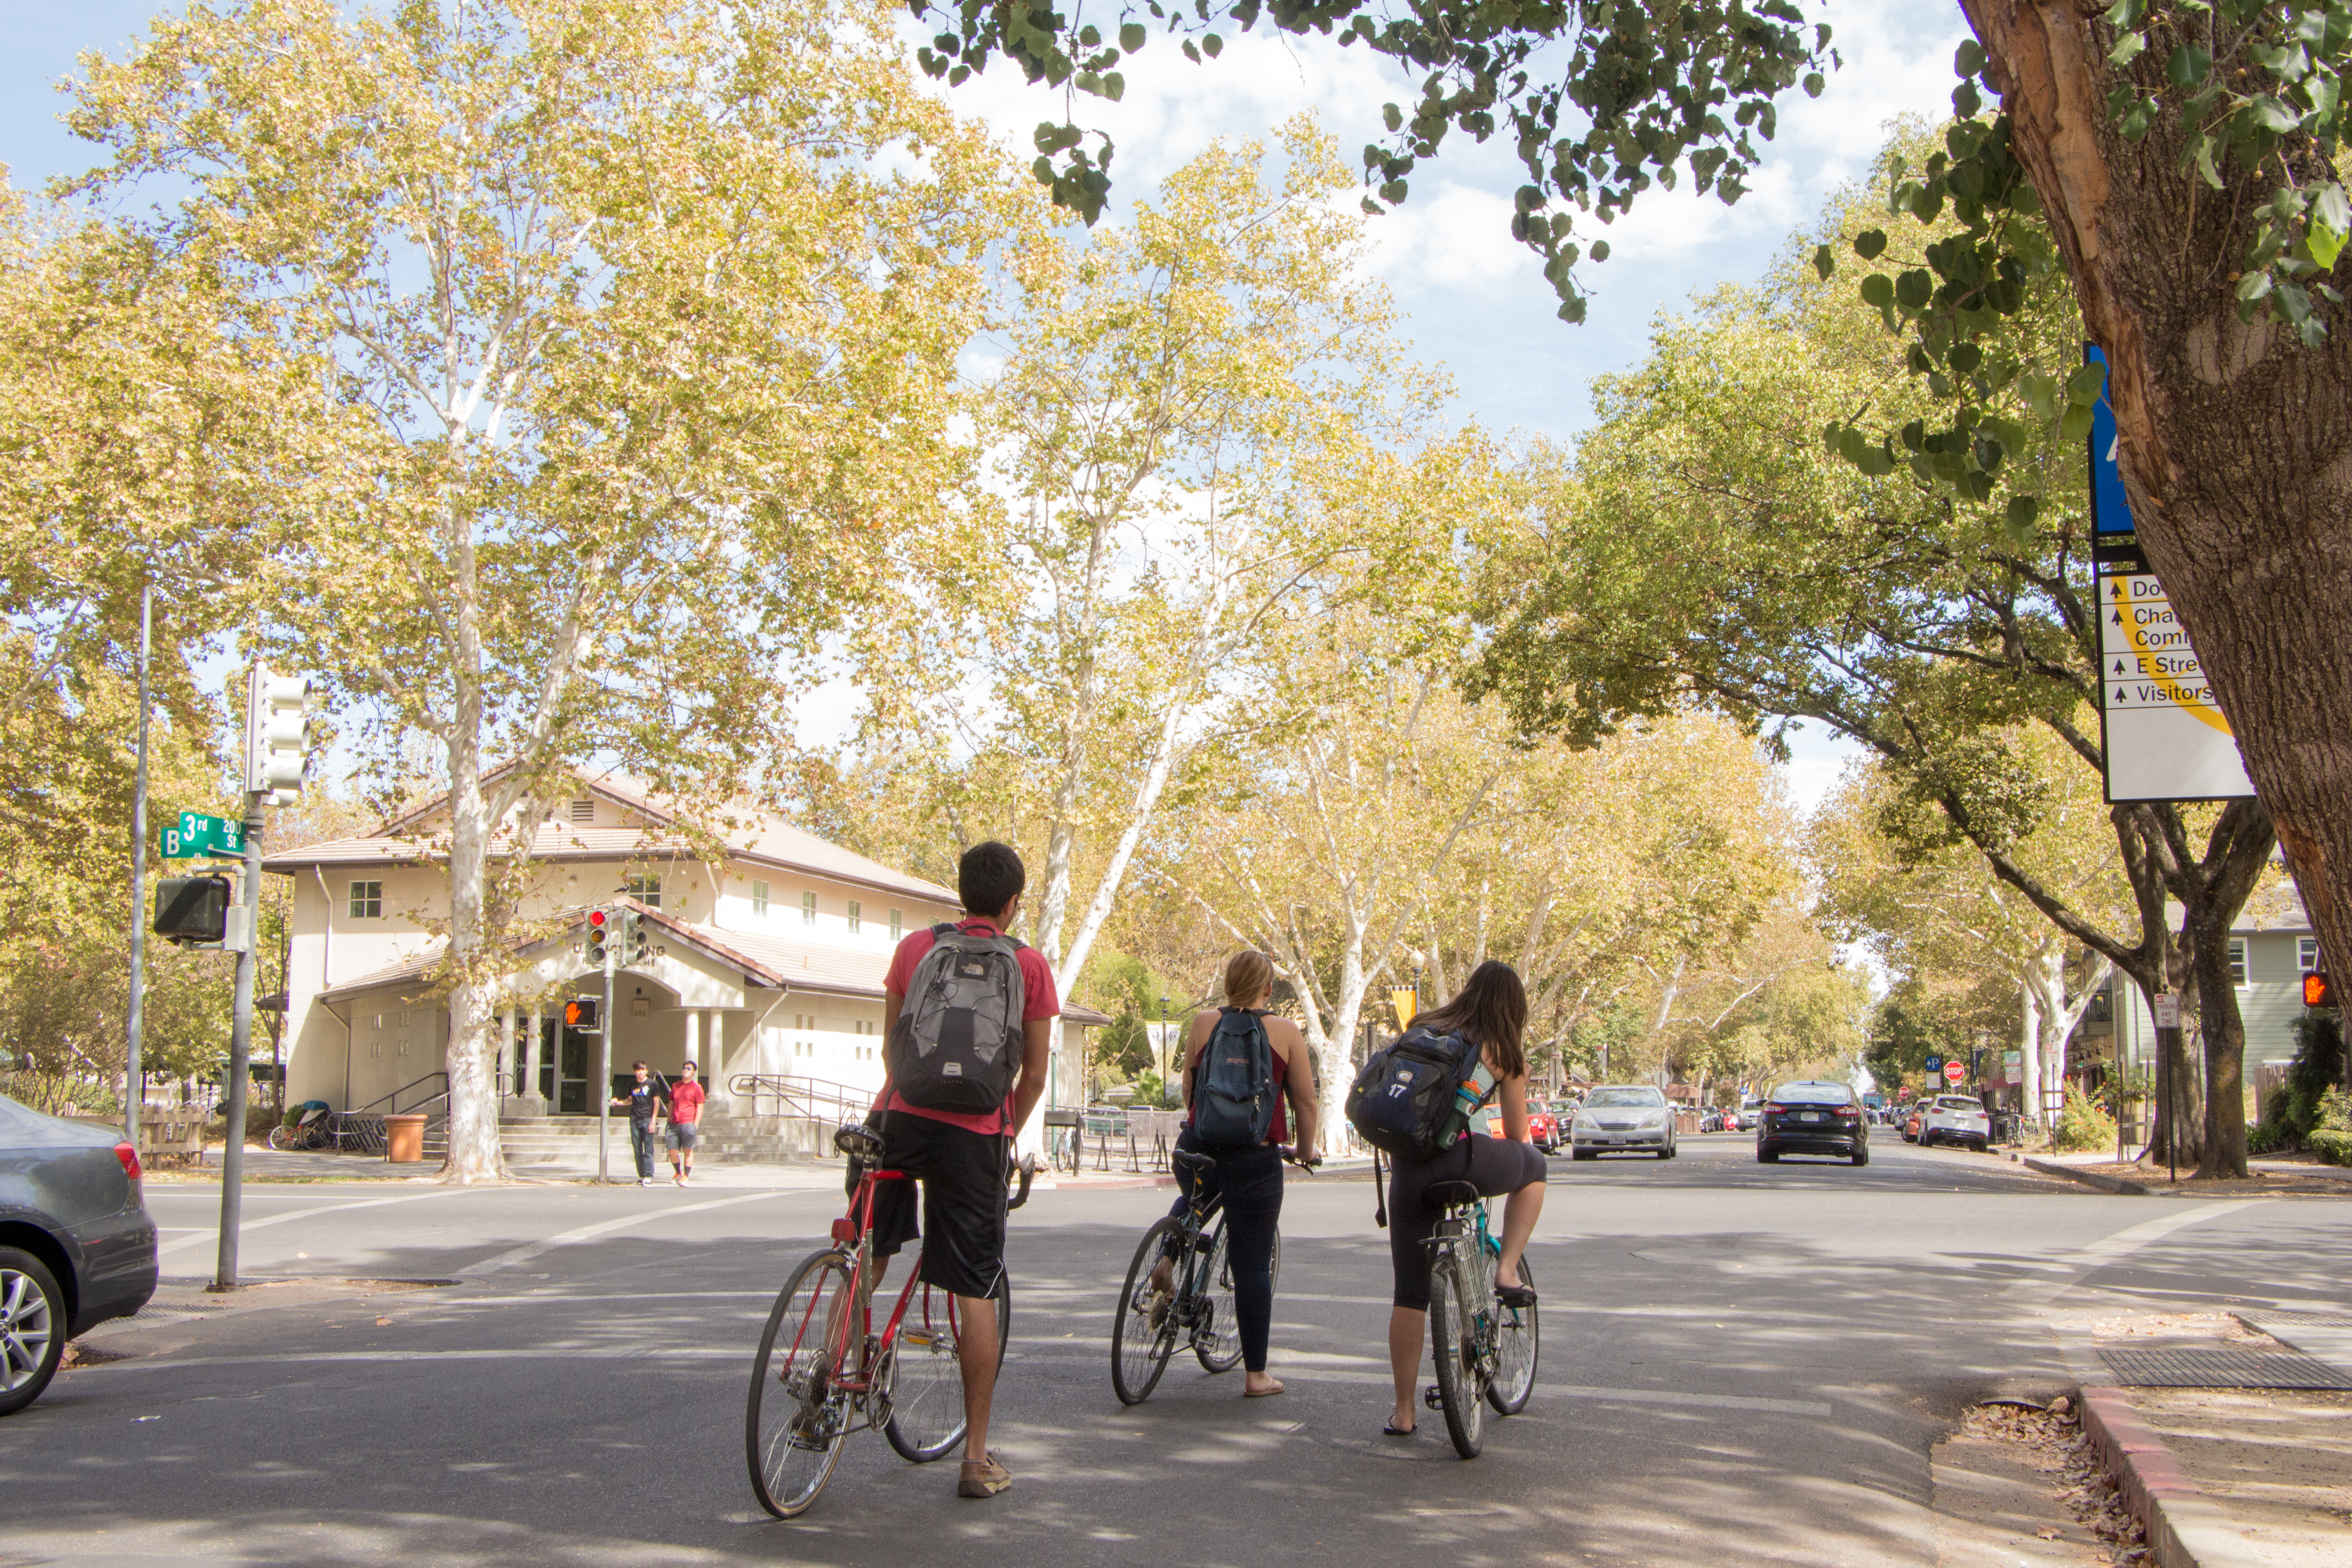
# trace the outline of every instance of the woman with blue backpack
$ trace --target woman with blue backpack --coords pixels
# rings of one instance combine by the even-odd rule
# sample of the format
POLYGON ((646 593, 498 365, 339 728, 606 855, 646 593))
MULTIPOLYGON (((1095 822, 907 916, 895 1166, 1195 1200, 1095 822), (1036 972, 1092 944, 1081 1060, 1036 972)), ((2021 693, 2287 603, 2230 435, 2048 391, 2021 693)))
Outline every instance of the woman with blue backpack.
POLYGON ((1403 1437, 1415 1430, 1418 1402, 1414 1396, 1431 1296, 1431 1263, 1427 1247, 1441 1215, 1425 1194, 1440 1182, 1469 1182, 1485 1196, 1507 1195, 1495 1295, 1507 1306, 1532 1306, 1536 1294, 1519 1272, 1519 1260, 1539 1215, 1546 1188, 1547 1163, 1530 1141, 1523 1037, 1528 1007, 1522 980, 1509 964, 1490 960, 1481 964, 1450 1002, 1415 1017, 1407 1035, 1369 1059, 1349 1098, 1348 1113, 1365 1141, 1388 1151, 1393 1162, 1387 1197, 1393 1283, 1390 1339, 1395 1405, 1384 1433, 1403 1437), (1477 1108, 1499 1099, 1505 1134, 1500 1139, 1469 1131, 1477 1108))
MULTIPOLYGON (((1223 1205, 1238 1331, 1245 1371, 1244 1397, 1280 1394, 1285 1386, 1266 1372, 1273 1300, 1273 1266, 1282 1200, 1285 1154, 1305 1166, 1315 1163, 1318 1110, 1311 1059, 1297 1026, 1267 1011, 1275 978, 1271 960, 1263 952, 1244 951, 1229 961, 1224 980, 1226 1005, 1196 1015, 1188 1032, 1183 1079, 1187 1121, 1175 1148, 1214 1158, 1215 1168, 1202 1174, 1205 1202, 1223 1205)), ((1150 1274, 1150 1289, 1163 1304, 1172 1290, 1172 1260, 1163 1255, 1150 1274)), ((1171 1213, 1181 1219, 1193 1201, 1193 1173, 1180 1162, 1177 1172, 1181 1194, 1171 1213)))

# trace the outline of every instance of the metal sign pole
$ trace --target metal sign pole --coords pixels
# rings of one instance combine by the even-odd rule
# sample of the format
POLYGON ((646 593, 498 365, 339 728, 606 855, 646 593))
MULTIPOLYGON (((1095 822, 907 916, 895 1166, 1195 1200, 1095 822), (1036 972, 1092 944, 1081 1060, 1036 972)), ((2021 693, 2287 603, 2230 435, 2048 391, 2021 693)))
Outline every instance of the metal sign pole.
POLYGON ((259 908, 261 816, 260 794, 248 792, 244 826, 243 946, 236 959, 222 1181, 222 1202, 216 1273, 211 1290, 226 1291, 237 1289, 242 1162, 257 959, 255 936, 259 908))
POLYGON ((137 668, 138 708, 136 764, 131 828, 130 971, 126 1021, 126 1064, 123 1107, 126 1140, 137 1150, 140 1142, 140 1116, 143 1104, 143 949, 147 922, 145 862, 150 741, 152 584, 142 584, 141 629, 137 668))
POLYGON ((613 1080, 612 1042, 614 1028, 614 957, 617 946, 617 933, 608 933, 606 956, 604 970, 604 985, 600 1035, 600 1052, 602 1070, 599 1081, 598 1182, 609 1182, 608 1136, 613 1080))

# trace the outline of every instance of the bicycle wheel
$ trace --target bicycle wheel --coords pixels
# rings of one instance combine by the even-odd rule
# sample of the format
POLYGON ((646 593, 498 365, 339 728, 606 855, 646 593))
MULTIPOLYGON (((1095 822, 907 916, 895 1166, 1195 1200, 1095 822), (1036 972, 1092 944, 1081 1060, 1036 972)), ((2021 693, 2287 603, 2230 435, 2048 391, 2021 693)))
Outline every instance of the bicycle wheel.
POLYGON ((1149 1396, 1162 1374, 1174 1348, 1179 1326, 1171 1294, 1155 1298, 1148 1278, 1164 1247, 1175 1247, 1174 1267, 1182 1267, 1182 1223, 1163 1215, 1146 1230, 1130 1263, 1114 1310, 1112 1377, 1115 1393, 1124 1405, 1138 1405, 1149 1396), (1150 1321, 1155 1305, 1160 1316, 1156 1325, 1150 1321))
MULTIPOLYGON (((1221 1217, 1214 1232, 1207 1265, 1199 1278, 1203 1310, 1192 1339, 1195 1352, 1204 1369, 1214 1374, 1230 1370, 1240 1362, 1243 1352, 1238 1328, 1237 1307, 1225 1227, 1221 1217)), ((1273 1280, 1278 1282, 1281 1242, 1276 1233, 1270 1268, 1273 1280)))
POLYGON ((745 1436, 748 1466, 755 1494, 765 1510, 779 1518, 793 1518, 807 1509, 820 1493, 837 1461, 852 1412, 851 1396, 836 1388, 842 1317, 854 1306, 847 1259, 830 1249, 809 1257, 794 1271, 771 1312, 756 1354, 747 1404, 745 1436))
POLYGON ((268 1135, 267 1144, 269 1149, 276 1152, 285 1152, 296 1146, 297 1135, 293 1130, 282 1125, 271 1129, 268 1135))
MULTIPOLYGON (((1496 1352, 1494 1375, 1486 1391, 1486 1399, 1498 1415, 1512 1415, 1524 1409, 1531 1394, 1537 1370, 1539 1341, 1538 1307, 1511 1308, 1496 1302, 1494 1307, 1496 1333, 1496 1352)), ((1523 1255, 1518 1267, 1522 1283, 1533 1287, 1532 1271, 1523 1255)))
MULTIPOLYGON (((961 1346, 962 1312, 954 1296, 931 1285, 918 1283, 876 1381, 888 1413, 884 1425, 885 1436, 900 1457, 912 1463, 930 1462, 944 1456, 961 1441, 966 1430, 961 1346)), ((1001 1271, 994 1297, 997 1310, 1000 1365, 1009 1336, 1010 1310, 1009 1277, 1001 1271)))
POLYGON ((1477 1458, 1482 1445, 1484 1381, 1478 1370, 1476 1320, 1462 1288, 1454 1247, 1464 1243, 1459 1242, 1433 1249, 1431 1267, 1431 1299, 1428 1317, 1441 1408, 1454 1446, 1464 1458, 1477 1458))

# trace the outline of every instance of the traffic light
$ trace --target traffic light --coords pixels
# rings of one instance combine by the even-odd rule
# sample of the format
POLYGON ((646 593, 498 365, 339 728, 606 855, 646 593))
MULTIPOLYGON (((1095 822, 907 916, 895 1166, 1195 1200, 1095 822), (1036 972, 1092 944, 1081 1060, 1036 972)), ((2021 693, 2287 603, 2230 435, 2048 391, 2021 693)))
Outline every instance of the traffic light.
POLYGON ((226 876, 211 875, 195 877, 162 879, 158 881, 154 914, 151 929, 154 934, 179 943, 218 943, 225 939, 230 901, 230 885, 226 876))
POLYGON ((642 963, 650 956, 651 945, 650 937, 644 928, 641 915, 636 910, 625 909, 618 912, 618 925, 617 947, 621 966, 633 966, 642 963))
POLYGON ((311 737, 307 705, 311 683, 304 677, 274 675, 257 664, 250 675, 246 743, 246 791, 268 795, 269 805, 288 805, 303 787, 311 737))
POLYGON ((2315 971, 2305 973, 2303 980, 2304 1005, 2308 1008, 2336 1008, 2337 1005, 2329 978, 2326 973, 2315 971))
POLYGON ((601 970, 607 967, 611 950, 611 915, 602 908, 590 910, 587 916, 587 934, 586 957, 590 967, 601 970))
POLYGON ((585 1034, 601 1034, 601 1005, 597 998, 583 996, 575 998, 565 1005, 563 1016, 565 1026, 576 1032, 585 1034))

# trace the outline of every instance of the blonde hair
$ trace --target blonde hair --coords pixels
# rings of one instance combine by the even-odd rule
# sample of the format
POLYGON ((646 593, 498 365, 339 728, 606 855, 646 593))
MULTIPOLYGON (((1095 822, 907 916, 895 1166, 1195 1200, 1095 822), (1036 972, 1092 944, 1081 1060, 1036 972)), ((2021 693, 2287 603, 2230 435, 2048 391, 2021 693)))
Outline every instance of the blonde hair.
POLYGON ((1232 958, 1225 972, 1224 989, 1228 1005, 1241 1006, 1255 1004, 1269 993, 1274 976, 1272 962, 1266 953, 1255 950, 1243 950, 1232 958))

